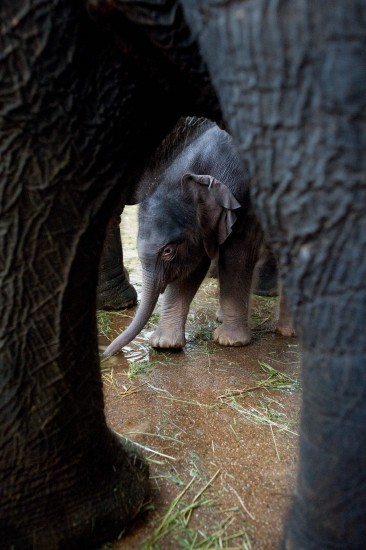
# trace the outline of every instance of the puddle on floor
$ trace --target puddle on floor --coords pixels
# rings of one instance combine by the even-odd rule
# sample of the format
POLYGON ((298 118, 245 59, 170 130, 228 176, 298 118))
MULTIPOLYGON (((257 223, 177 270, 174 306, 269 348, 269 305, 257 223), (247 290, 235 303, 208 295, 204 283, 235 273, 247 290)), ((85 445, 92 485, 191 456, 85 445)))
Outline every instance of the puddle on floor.
MULTIPOLYGON (((107 419, 113 428, 138 444, 150 464, 151 501, 147 510, 125 537, 111 546, 114 550, 131 549, 228 548, 270 550, 277 548, 294 484, 297 460, 297 437, 300 402, 300 354, 296 339, 279 337, 274 333, 277 299, 257 298, 253 299, 253 342, 245 348, 225 348, 214 344, 210 335, 216 324, 217 292, 215 279, 206 279, 195 299, 186 326, 187 344, 182 351, 158 352, 148 347, 148 338, 155 325, 150 325, 120 354, 102 361, 102 367, 107 419)), ((102 348, 129 324, 135 308, 115 314, 103 314, 100 342, 102 348)), ((140 290, 141 273, 134 247, 135 238, 123 232, 125 262, 133 284, 140 290)), ((136 207, 128 207, 124 214, 124 222, 129 229, 135 223, 136 207)))

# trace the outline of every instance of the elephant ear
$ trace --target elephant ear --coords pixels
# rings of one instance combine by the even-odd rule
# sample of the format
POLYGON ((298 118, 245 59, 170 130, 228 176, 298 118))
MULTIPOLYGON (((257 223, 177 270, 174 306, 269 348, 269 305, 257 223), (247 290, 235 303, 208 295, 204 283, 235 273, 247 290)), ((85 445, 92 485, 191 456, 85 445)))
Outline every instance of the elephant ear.
POLYGON ((187 173, 182 176, 181 182, 184 189, 190 189, 197 206, 198 221, 203 239, 205 250, 210 259, 214 259, 217 253, 219 246, 223 244, 230 234, 237 219, 237 215, 234 211, 241 208, 241 204, 236 199, 228 187, 223 183, 209 175, 198 175, 187 173))

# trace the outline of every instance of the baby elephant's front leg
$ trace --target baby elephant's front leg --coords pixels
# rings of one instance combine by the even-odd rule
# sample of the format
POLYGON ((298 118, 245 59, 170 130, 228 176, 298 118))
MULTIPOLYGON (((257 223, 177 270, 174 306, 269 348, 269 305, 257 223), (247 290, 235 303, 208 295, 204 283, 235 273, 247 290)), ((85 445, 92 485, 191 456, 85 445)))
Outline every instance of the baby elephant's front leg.
POLYGON ((152 347, 157 348, 174 348, 178 349, 184 347, 186 342, 185 335, 185 325, 191 302, 199 287, 207 271, 209 262, 207 261, 202 264, 186 279, 182 281, 175 281, 169 284, 164 293, 161 308, 159 324, 157 328, 150 337, 149 342, 152 347))
POLYGON ((189 302, 187 308, 187 299, 181 291, 179 283, 170 283, 167 287, 163 295, 161 307, 160 318, 158 326, 150 337, 149 342, 152 347, 157 348, 174 348, 178 349, 184 347, 185 343, 185 325, 189 306, 189 302))

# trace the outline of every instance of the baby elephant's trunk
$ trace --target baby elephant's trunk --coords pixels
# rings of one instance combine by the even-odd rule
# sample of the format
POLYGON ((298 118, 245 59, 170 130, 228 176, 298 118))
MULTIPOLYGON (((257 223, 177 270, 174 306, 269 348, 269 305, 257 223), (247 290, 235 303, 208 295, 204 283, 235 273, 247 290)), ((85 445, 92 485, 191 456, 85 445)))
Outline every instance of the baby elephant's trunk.
POLYGON ((142 330, 148 321, 156 305, 159 295, 159 288, 155 288, 153 277, 149 273, 143 272, 143 285, 141 301, 139 307, 133 320, 127 329, 111 342, 103 354, 105 356, 109 356, 115 354, 134 339, 142 330))

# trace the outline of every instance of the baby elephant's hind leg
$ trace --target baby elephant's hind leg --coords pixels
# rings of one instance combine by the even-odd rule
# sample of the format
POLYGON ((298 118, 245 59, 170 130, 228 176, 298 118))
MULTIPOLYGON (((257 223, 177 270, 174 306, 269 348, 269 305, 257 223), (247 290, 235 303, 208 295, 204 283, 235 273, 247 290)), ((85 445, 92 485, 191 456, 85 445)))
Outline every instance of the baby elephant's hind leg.
POLYGON ((245 346, 251 341, 251 332, 249 326, 249 316, 250 298, 254 268, 258 259, 262 238, 258 238, 262 233, 255 222, 253 227, 242 239, 234 238, 222 252, 220 249, 219 268, 220 292, 220 307, 222 319, 222 325, 217 328, 214 333, 214 340, 221 345, 230 346, 245 346))
POLYGON ((279 318, 277 323, 276 332, 281 335, 289 337, 290 336, 297 336, 293 324, 292 317, 288 309, 287 302, 281 283, 280 288, 280 293, 279 314, 279 318))

